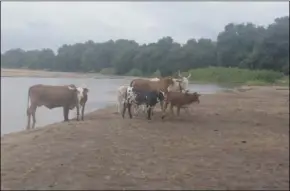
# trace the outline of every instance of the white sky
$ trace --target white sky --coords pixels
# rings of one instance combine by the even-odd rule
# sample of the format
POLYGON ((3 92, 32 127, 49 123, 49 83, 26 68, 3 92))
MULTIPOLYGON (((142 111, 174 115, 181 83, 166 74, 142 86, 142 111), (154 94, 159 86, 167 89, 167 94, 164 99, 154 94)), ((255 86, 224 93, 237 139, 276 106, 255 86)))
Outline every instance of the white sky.
POLYGON ((127 39, 134 40, 140 43, 156 42, 159 39, 165 36, 170 36, 176 41, 180 43, 184 43, 191 38, 199 38, 203 37, 216 39, 218 33, 222 31, 225 25, 231 22, 237 23, 246 22, 252 22, 259 25, 267 25, 273 22, 276 17, 289 15, 289 2, 283 2, 196 2, 103 2, 50 2, 1 2, 1 53, 12 48, 21 48, 25 50, 44 48, 51 48, 55 50, 63 44, 70 44, 92 40, 96 42, 103 42, 112 39, 127 39))

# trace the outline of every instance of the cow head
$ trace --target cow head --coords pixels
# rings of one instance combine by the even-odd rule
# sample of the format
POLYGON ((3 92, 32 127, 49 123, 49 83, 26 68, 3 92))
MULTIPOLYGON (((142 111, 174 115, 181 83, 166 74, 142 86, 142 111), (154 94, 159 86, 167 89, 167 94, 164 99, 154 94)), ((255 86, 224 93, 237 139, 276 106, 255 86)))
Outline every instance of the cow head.
POLYGON ((189 91, 186 91, 185 95, 189 101, 191 104, 191 102, 195 102, 200 103, 199 97, 202 96, 196 92, 192 93, 189 93, 189 91))
POLYGON ((86 98, 89 91, 89 89, 85 87, 78 87, 77 90, 78 98, 80 102, 81 100, 81 99, 85 98, 85 96, 86 98))
POLYGON ((178 71, 178 76, 181 78, 179 80, 181 88, 184 90, 188 89, 189 80, 191 76, 191 74, 190 74, 186 77, 182 76, 180 73, 180 71, 178 71))
POLYGON ((159 102, 164 100, 165 96, 165 92, 161 91, 159 91, 157 98, 159 102))
POLYGON ((75 85, 74 84, 70 84, 68 87, 69 90, 77 91, 77 89, 75 85))
POLYGON ((87 94, 89 91, 89 89, 87 88, 83 88, 83 93, 87 95, 87 94))

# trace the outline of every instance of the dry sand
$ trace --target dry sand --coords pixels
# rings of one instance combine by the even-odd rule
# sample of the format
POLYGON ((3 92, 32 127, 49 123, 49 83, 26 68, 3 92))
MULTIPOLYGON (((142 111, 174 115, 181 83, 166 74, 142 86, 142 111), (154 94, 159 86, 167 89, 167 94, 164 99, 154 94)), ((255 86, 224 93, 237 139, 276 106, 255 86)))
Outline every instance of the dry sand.
POLYGON ((1 76, 4 77, 46 77, 53 78, 57 77, 72 78, 80 78, 89 77, 93 77, 100 74, 90 73, 82 73, 64 72, 56 72, 40 70, 35 70, 17 69, 5 69, 1 68, 1 76))
POLYGON ((87 115, 84 121, 52 124, 46 127, 33 130, 5 135, 1 138, 1 169, 2 189, 78 189, 82 190, 95 189, 228 189, 247 190, 251 189, 270 190, 289 190, 289 91, 272 87, 253 87, 245 90, 209 95, 202 95, 200 104, 192 105, 190 117, 183 110, 180 117, 169 117, 162 121, 160 117, 160 113, 156 112, 151 121, 147 121, 143 115, 130 120, 127 115, 125 119, 113 112, 116 108, 112 107, 96 111, 87 115))
POLYGON ((99 73, 86 73, 78 72, 80 73, 74 72, 57 72, 51 71, 37 70, 17 69, 11 69, 1 68, 1 77, 29 77, 48 78, 126 78, 131 79, 136 77, 131 76, 127 76, 107 75, 103 75, 99 73))

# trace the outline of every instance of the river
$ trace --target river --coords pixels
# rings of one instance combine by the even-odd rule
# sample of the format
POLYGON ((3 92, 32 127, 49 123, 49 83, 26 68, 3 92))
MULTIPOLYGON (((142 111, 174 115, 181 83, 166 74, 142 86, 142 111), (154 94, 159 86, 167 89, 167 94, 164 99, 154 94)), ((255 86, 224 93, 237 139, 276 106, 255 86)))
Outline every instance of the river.
MULTIPOLYGON (((91 112, 97 109, 103 108, 111 104, 116 104, 116 90, 121 85, 127 85, 132 80, 124 78, 106 79, 82 78, 43 78, 21 77, 1 77, 1 135, 13 132, 24 130, 26 126, 27 120, 26 112, 27 104, 28 88, 35 84, 59 85, 74 84, 77 86, 84 84, 89 88, 88 101, 86 105, 85 113, 91 112)), ((44 126, 55 122, 59 122, 63 120, 63 113, 62 108, 57 108, 50 110, 44 107, 38 107, 36 114, 36 127, 44 126)), ((202 94, 209 94, 225 89, 219 86, 207 84, 190 84, 189 89, 196 91, 202 94)), ((76 114, 74 110, 70 112, 70 118, 74 117, 76 114)))

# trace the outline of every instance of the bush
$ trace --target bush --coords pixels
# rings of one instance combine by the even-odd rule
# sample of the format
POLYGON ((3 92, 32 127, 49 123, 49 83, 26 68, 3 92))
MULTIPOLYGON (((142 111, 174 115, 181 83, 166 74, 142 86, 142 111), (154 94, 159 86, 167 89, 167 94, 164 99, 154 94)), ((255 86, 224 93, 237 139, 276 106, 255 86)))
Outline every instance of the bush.
POLYGON ((152 75, 152 77, 161 77, 161 73, 160 70, 156 70, 152 75))
POLYGON ((201 81, 211 82, 226 83, 248 83, 259 82, 259 84, 264 83, 273 83, 280 79, 284 76, 283 73, 273 71, 269 70, 252 70, 236 68, 213 67, 212 67, 207 67, 209 68, 194 69, 189 71, 191 74, 191 78, 192 80, 201 81))
POLYGON ((106 75, 114 75, 115 73, 115 69, 113 68, 103 68, 100 72, 101 74, 106 75))
POLYGON ((138 69, 132 68, 134 69, 132 69, 125 75, 130 76, 142 76, 142 71, 138 69))

